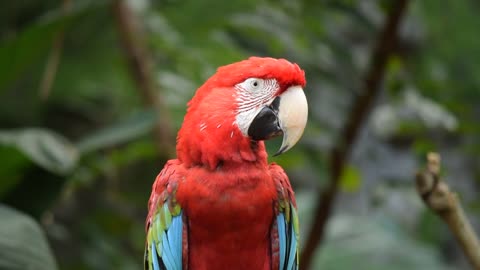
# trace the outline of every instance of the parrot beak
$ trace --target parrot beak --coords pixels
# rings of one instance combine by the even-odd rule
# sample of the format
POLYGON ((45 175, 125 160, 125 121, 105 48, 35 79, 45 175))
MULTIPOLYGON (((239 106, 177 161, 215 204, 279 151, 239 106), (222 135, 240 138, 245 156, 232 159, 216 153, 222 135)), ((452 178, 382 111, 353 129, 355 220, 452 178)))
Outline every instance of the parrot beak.
POLYGON ((248 134, 253 140, 266 140, 283 134, 283 139, 281 147, 274 155, 275 156, 282 154, 294 146, 302 136, 307 121, 308 113, 308 107, 306 97, 301 86, 292 86, 272 101, 270 105, 264 107, 255 117, 249 127, 248 134))

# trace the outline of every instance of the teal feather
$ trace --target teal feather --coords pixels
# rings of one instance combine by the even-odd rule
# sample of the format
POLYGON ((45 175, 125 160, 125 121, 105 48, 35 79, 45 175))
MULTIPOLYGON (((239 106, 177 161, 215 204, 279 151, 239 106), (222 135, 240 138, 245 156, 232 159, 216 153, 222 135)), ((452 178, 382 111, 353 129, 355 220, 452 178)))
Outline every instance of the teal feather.
POLYGON ((280 260, 279 267, 280 270, 294 270, 298 269, 298 229, 298 218, 294 206, 289 203, 288 207, 283 208, 284 212, 280 212, 277 216, 276 220, 277 224, 279 241, 280 260))

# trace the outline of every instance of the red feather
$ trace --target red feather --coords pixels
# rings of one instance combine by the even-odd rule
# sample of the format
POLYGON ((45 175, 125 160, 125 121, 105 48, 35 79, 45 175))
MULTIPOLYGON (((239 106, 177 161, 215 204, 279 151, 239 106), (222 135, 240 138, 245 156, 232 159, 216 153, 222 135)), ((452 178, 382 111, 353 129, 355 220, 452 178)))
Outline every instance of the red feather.
POLYGON ((169 161, 154 183, 149 205, 149 220, 159 201, 164 202, 168 196, 175 196, 175 200, 182 207, 184 216, 183 249, 183 261, 184 269, 267 269, 278 268, 278 258, 279 254, 278 233, 274 221, 279 209, 278 202, 283 201, 295 203, 294 195, 285 172, 277 165, 268 165, 264 143, 252 141, 243 135, 235 124, 235 116, 237 106, 234 85, 250 77, 263 78, 276 78, 280 85, 279 94, 291 85, 305 85, 304 73, 298 66, 283 59, 263 58, 253 57, 247 60, 222 67, 198 89, 196 95, 189 103, 189 107, 177 139, 177 153, 178 159, 169 161))
POLYGON ((279 82, 280 88, 277 94, 278 96, 290 86, 297 85, 304 87, 306 83, 304 72, 299 66, 283 59, 251 57, 247 60, 242 61, 222 67, 199 88, 190 102, 184 122, 177 139, 177 154, 179 159, 188 166, 195 165, 206 165, 213 169, 217 166, 220 160, 231 160, 236 162, 266 160, 266 152, 262 149, 256 153, 252 152, 249 138, 244 137, 238 128, 234 125, 237 107, 235 85, 249 78, 253 77, 265 79, 274 78, 279 82))

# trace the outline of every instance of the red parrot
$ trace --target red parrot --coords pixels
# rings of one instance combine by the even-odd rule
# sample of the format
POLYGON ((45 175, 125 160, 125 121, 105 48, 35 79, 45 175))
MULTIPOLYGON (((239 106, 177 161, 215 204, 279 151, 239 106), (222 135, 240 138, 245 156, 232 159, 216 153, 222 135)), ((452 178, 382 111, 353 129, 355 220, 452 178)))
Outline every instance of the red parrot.
POLYGON ((308 107, 303 88, 306 83, 304 72, 298 65, 282 59, 252 57, 246 60, 218 68, 217 72, 202 85, 188 104, 187 112, 177 138, 177 159, 169 160, 154 182, 148 205, 149 210, 146 222, 147 237, 144 262, 146 269, 154 270, 167 269, 187 270, 248 269, 256 270, 287 269, 298 269, 298 221, 294 193, 283 169, 275 163, 268 163, 264 140, 283 134, 283 141, 277 155, 287 151, 300 139, 307 121, 308 107))

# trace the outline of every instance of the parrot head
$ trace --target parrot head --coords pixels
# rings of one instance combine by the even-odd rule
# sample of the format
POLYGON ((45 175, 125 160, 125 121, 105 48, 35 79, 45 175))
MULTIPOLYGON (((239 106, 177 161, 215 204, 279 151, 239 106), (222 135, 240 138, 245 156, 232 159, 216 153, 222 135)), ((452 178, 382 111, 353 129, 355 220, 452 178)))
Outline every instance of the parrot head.
POLYGON ((266 162, 267 155, 263 141, 283 134, 282 144, 276 155, 283 153, 295 145, 302 135, 307 122, 308 108, 306 99, 303 89, 306 83, 304 72, 299 66, 283 59, 252 57, 248 59, 218 68, 217 72, 202 85, 188 104, 187 112, 177 138, 177 154, 179 159, 187 165, 206 165, 213 169, 227 162, 266 162))

